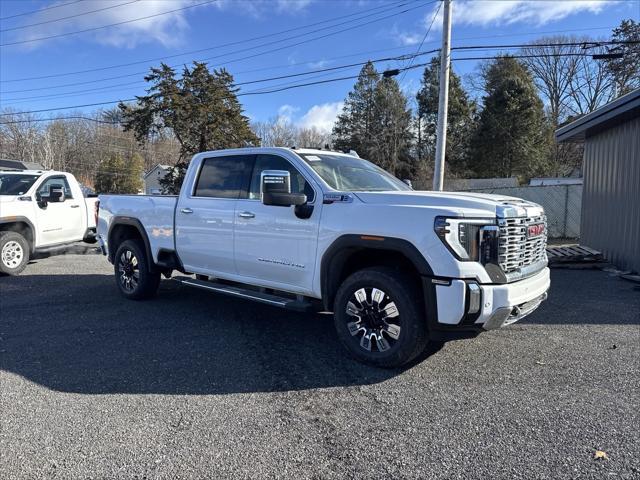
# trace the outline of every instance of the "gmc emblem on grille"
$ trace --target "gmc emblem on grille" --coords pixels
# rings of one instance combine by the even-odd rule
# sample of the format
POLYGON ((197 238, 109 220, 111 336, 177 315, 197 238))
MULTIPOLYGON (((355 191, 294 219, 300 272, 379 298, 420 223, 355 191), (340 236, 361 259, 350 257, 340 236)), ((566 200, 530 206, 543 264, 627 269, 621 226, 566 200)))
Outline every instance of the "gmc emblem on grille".
POLYGON ((537 224, 529 225, 527 231, 527 236, 528 238, 532 238, 537 237, 543 234, 545 230, 545 226, 541 223, 542 224, 537 224))

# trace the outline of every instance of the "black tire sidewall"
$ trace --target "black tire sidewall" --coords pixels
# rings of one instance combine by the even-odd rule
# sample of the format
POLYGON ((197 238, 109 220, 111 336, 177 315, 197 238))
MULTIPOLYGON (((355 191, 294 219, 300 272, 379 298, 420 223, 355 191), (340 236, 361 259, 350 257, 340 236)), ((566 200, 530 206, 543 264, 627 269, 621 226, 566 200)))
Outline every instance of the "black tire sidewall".
POLYGON ((148 260, 141 242, 134 240, 125 240, 119 247, 116 252, 114 259, 114 270, 116 279, 116 283, 121 294, 129 299, 136 300, 140 300, 152 297, 156 293, 160 279, 160 274, 150 272, 148 266, 148 260), (126 251, 131 251, 136 258, 138 262, 139 279, 138 284, 133 291, 127 291, 123 286, 120 279, 120 273, 118 269, 121 255, 126 251))
POLYGON ((336 295, 334 305, 334 320, 336 331, 341 342, 353 357, 364 363, 380 367, 393 368, 402 366, 420 354, 426 346, 426 321, 423 313, 424 309, 419 299, 419 291, 409 278, 391 269, 383 268, 371 268, 359 271, 351 275, 343 282, 336 295), (359 345, 360 336, 352 336, 347 327, 350 318, 346 312, 346 305, 355 291, 362 287, 377 288, 385 292, 395 303, 400 313, 401 325, 401 336, 388 352, 368 352, 359 345))
POLYGON ((12 276, 19 275, 26 267, 30 259, 30 247, 29 243, 24 236, 17 232, 11 231, 0 232, 0 255, 3 248, 9 241, 16 241, 21 247, 23 251, 23 257, 21 263, 15 268, 10 268, 5 265, 0 257, 0 273, 12 276))

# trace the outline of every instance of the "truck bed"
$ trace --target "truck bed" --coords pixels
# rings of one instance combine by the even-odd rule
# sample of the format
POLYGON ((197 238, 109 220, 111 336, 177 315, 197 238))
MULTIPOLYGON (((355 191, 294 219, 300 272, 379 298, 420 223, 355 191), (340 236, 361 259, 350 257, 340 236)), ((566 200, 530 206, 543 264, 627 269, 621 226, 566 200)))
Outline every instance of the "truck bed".
POLYGON ((144 229, 151 245, 153 258, 156 262, 159 249, 174 250, 174 218, 177 196, 161 195, 99 195, 100 204, 98 221, 99 225, 98 231, 108 232, 113 217, 129 217, 138 221, 144 229))

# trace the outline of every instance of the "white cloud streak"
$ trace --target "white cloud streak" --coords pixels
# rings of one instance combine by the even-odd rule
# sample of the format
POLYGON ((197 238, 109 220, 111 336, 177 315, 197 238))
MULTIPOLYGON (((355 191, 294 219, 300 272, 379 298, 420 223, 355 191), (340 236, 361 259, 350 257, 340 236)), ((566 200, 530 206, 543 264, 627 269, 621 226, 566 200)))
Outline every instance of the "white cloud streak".
MULTIPOLYGON (((609 5, 617 2, 613 0, 586 0, 558 1, 520 0, 460 0, 452 3, 453 8, 452 19, 454 25, 463 25, 489 27, 497 27, 518 24, 524 24, 536 27, 559 21, 567 17, 581 13, 599 14, 609 5)), ((411 45, 417 43, 430 23, 437 8, 437 4, 425 16, 422 22, 421 31, 400 31, 395 26, 390 35, 401 45, 411 45)), ((441 31, 443 12, 441 9, 434 22, 433 30, 441 31)))
POLYGON ((330 133, 337 118, 343 108, 344 103, 341 101, 337 102, 331 102, 312 106, 298 121, 298 126, 305 128, 310 128, 314 127, 319 131, 323 133, 330 133))

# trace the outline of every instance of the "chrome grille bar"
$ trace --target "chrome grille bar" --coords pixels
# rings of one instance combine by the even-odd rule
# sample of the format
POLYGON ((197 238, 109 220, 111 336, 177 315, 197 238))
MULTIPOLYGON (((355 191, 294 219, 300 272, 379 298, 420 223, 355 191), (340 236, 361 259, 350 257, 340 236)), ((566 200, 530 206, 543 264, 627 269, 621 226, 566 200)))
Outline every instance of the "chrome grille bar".
POLYGON ((509 277, 518 277, 517 273, 523 270, 531 270, 526 267, 537 265, 546 266, 547 220, 545 215, 529 217, 510 217, 498 219, 499 233, 499 258, 498 263, 505 274, 509 277), (544 223, 544 234, 528 239, 528 226, 544 223))

